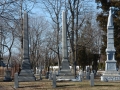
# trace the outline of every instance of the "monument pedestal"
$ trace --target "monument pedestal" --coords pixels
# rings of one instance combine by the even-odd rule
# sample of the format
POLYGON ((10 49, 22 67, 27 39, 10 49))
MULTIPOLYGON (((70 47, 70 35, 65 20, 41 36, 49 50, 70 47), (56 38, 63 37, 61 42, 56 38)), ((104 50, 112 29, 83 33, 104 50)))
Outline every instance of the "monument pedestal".
POLYGON ((101 81, 116 81, 120 80, 120 75, 118 71, 113 71, 115 70, 111 71, 113 70, 109 71, 105 71, 101 77, 101 81))
POLYGON ((107 60, 106 63, 105 71, 106 70, 101 77, 101 81, 115 81, 120 80, 120 74, 116 69, 116 61, 114 60, 107 60))
POLYGON ((28 69, 25 69, 21 70, 21 71, 18 77, 19 79, 19 81, 26 81, 24 82, 29 81, 35 81, 36 79, 33 72, 31 71, 33 70, 28 69))
POLYGON ((25 59, 27 60, 23 60, 22 69, 20 72, 19 77, 18 75, 19 81, 35 81, 36 79, 34 75, 34 73, 31 69, 31 65, 30 64, 29 59, 25 59))
POLYGON ((69 66, 68 60, 63 60, 62 63, 62 67, 59 73, 58 74, 57 80, 58 79, 69 79, 72 80, 70 79, 75 79, 74 75, 72 74, 69 66))

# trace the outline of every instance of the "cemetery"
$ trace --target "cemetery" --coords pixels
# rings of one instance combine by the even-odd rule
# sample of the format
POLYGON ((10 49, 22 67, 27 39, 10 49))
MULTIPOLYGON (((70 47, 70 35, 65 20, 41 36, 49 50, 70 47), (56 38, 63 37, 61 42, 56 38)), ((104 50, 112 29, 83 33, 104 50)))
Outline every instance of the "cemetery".
MULTIPOLYGON (((70 0, 64 2, 65 6, 60 4, 65 0, 56 0, 55 3, 51 1, 41 2, 46 9, 49 13, 53 22, 50 21, 50 19, 47 20, 42 17, 36 18, 36 19, 31 16, 32 11, 27 10, 27 4, 22 0, 19 2, 13 0, 13 2, 9 2, 5 1, 7 3, 1 2, 0 7, 1 9, 3 5, 9 4, 16 9, 12 12, 17 13, 18 12, 15 5, 20 5, 19 20, 17 14, 13 15, 14 17, 14 21, 12 15, 5 19, 2 18, 2 12, 0 18, 2 23, 0 23, 1 26, 0 31, 0 90, 120 90, 120 68, 119 47, 120 43, 116 40, 120 38, 120 31, 115 31, 119 24, 114 23, 120 20, 116 15, 119 15, 120 7, 116 6, 116 8, 113 3, 118 2, 120 3, 120 1, 106 0, 104 2, 101 0, 95 0, 97 4, 95 5, 100 5, 109 4, 107 15, 105 15, 106 19, 102 19, 102 21, 107 20, 103 23, 100 20, 102 16, 98 17, 96 12, 96 18, 91 19, 90 15, 95 15, 89 13, 93 11, 87 11, 83 9, 87 6, 84 6, 85 1, 88 4, 92 2, 91 0, 84 0, 79 2, 79 0, 75 0, 74 3, 70 0), (84 15, 83 12, 81 17, 79 14, 79 5, 82 5, 82 11, 84 11, 84 15), (97 29, 104 29, 107 31, 100 31, 97 29), (53 12, 55 12, 56 18, 53 16, 53 12), (100 22, 105 25, 101 26, 100 22), (9 20, 6 23, 5 20, 9 20), (60 8, 57 6, 61 5, 60 8), (118 34, 117 39, 115 38, 118 34), (93 21, 96 19, 96 22, 93 21), (54 5, 50 6, 47 5, 54 5), (17 49, 14 48, 17 47, 17 49)), ((24 0, 34 6, 35 2, 24 0)), ((100 6, 103 10, 105 9, 100 6)))

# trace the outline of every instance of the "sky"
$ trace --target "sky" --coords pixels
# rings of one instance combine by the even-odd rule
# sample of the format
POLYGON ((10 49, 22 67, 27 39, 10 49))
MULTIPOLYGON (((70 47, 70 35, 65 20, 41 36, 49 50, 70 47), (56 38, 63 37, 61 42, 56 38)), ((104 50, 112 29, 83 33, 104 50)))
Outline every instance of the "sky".
MULTIPOLYGON (((44 6, 42 4, 38 3, 38 5, 37 3, 33 9, 32 8, 33 16, 44 16, 48 18, 50 18, 50 16, 46 13, 44 12, 46 12, 43 8, 44 6)), ((95 0, 84 0, 84 7, 90 10, 93 9, 93 12, 98 13, 100 11, 98 10, 97 10, 96 6, 97 8, 97 3, 96 5, 95 0)), ((62 13, 62 12, 61 11, 61 13, 62 13)))

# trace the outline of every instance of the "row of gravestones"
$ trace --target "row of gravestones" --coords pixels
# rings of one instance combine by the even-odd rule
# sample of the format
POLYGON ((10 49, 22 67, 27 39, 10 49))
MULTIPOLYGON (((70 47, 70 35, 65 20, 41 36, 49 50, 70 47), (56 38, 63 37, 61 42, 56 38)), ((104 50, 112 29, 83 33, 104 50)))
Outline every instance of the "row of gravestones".
MULTIPOLYGON (((90 75, 90 86, 94 86, 94 74, 93 71, 90 75)), ((56 73, 53 73, 53 78, 52 79, 53 81, 52 82, 53 88, 56 88, 56 73)), ((77 81, 82 81, 82 75, 80 73, 77 81)))
MULTIPOLYGON (((81 81, 85 78, 83 77, 86 77, 86 80, 90 80, 90 85, 93 86, 94 86, 94 73, 92 72, 91 74, 89 68, 87 68, 86 71, 87 72, 82 72, 84 71, 80 70, 75 80, 76 81, 78 81, 83 82, 81 81)), ((55 72, 49 71, 51 72, 46 72, 46 76, 45 77, 50 80, 53 80, 53 87, 56 87, 56 77, 58 74, 58 72, 54 71, 55 72)), ((18 79, 18 73, 15 73, 14 78, 14 87, 17 88, 18 88, 19 84, 18 79)), ((40 78, 38 79, 41 80, 42 80, 42 70, 39 70, 39 74, 38 72, 40 78)), ((73 81, 74 81, 74 80, 73 79, 73 81)))
MULTIPOLYGON (((54 70, 53 74, 51 70, 49 73, 48 79, 51 80, 52 80, 53 86, 54 89, 56 86, 56 77, 58 73, 57 74, 54 70)), ((90 85, 93 86, 94 86, 94 73, 93 72, 88 74, 88 72, 86 72, 86 79, 89 80, 90 80, 90 85)), ((19 87, 18 74, 19 73, 15 73, 14 78, 14 88, 18 88, 19 87)), ((82 82, 83 78, 84 80, 84 75, 82 70, 81 70, 78 75, 76 79, 77 80, 71 80, 73 81, 77 81, 82 82)), ((41 71, 39 75, 40 75, 40 80, 42 80, 41 75, 41 71)))

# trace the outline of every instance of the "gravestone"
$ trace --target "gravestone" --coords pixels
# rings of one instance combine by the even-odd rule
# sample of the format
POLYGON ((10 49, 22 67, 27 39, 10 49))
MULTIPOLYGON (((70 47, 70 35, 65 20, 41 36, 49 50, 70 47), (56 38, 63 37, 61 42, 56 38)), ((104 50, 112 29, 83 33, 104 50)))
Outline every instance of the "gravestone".
POLYGON ((5 81, 12 81, 11 76, 11 71, 9 70, 5 70, 4 82, 5 81))
POLYGON ((19 87, 18 77, 18 73, 15 73, 14 76, 14 87, 15 89, 19 87))
POLYGON ((64 10, 62 13, 62 58, 61 69, 59 73, 59 76, 56 78, 61 79, 59 78, 64 79, 71 79, 75 78, 72 74, 69 66, 68 57, 68 53, 67 40, 67 23, 66 19, 67 21, 66 17, 66 13, 64 10))
POLYGON ((45 77, 47 80, 49 77, 49 72, 47 70, 45 77))
POLYGON ((79 72, 81 76, 82 81, 84 78, 84 74, 82 70, 79 71, 81 72, 79 72))
POLYGON ((39 72, 40 80, 42 80, 42 70, 41 68, 39 72))
POLYGON ((39 75, 39 70, 36 66, 36 73, 34 74, 39 75))
POLYGON ((114 31, 113 20, 113 16, 114 8, 112 7, 110 7, 109 16, 108 16, 107 31, 107 49, 106 47, 107 60, 105 62, 105 71, 101 77, 101 81, 115 81, 120 80, 120 74, 117 70, 116 67, 115 52, 116 51, 114 45, 114 31))
POLYGON ((82 74, 80 70, 78 77, 78 80, 81 81, 82 81, 82 74))
POLYGON ((56 72, 54 70, 53 75, 53 83, 52 81, 53 88, 56 88, 56 72))
POLYGON ((49 80, 52 80, 52 72, 50 70, 49 75, 49 80))
POLYGON ((90 78, 90 72, 88 72, 90 71, 86 72, 86 79, 89 80, 90 78))
POLYGON ((23 58, 22 65, 22 69, 19 75, 19 81, 35 81, 35 77, 33 71, 32 72, 31 67, 29 55, 29 42, 28 29, 28 16, 27 12, 24 12, 23 26, 23 58))
POLYGON ((90 67, 88 66, 86 66, 86 72, 89 72, 90 71, 90 67))
POLYGON ((94 86, 94 74, 93 71, 90 75, 90 86, 94 86))

